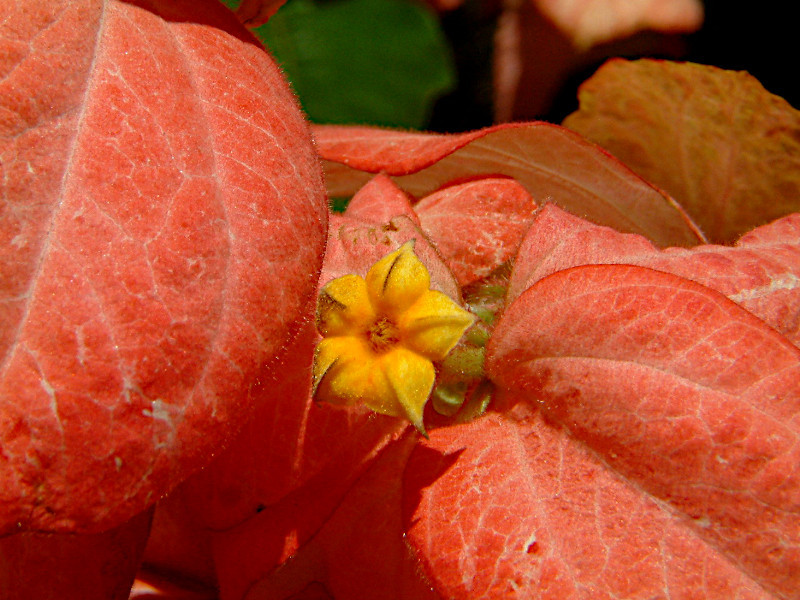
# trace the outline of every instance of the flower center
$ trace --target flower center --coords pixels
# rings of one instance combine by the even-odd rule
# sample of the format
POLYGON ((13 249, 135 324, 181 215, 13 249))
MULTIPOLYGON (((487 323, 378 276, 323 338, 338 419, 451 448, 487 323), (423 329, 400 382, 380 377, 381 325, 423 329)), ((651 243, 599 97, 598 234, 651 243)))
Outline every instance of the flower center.
POLYGON ((367 339, 373 351, 377 353, 384 352, 399 342, 399 333, 395 324, 385 317, 379 317, 366 332, 367 339))

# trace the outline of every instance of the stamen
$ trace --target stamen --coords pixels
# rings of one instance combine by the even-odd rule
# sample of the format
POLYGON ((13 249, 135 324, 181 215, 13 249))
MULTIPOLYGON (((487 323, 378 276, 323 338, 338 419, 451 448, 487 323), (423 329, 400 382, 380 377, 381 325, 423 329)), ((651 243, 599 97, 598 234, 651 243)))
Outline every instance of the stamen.
POLYGON ((399 342, 399 333, 395 324, 384 316, 375 321, 366 333, 367 339, 370 346, 374 352, 379 353, 386 351, 399 342))

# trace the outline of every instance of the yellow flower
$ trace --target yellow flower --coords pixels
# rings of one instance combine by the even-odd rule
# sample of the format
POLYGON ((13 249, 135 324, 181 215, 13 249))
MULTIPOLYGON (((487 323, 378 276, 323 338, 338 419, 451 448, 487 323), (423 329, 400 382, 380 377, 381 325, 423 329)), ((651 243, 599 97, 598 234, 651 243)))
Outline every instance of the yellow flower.
POLYGON ((435 373, 433 362, 444 359, 474 320, 473 315, 461 308, 443 293, 430 289, 430 274, 414 253, 413 240, 383 258, 371 267, 365 279, 353 274, 338 278, 325 285, 320 293, 317 315, 317 328, 324 338, 316 348, 313 370, 314 399, 345 405, 363 402, 373 410, 382 414, 407 417, 424 436, 423 410, 434 385, 435 373))

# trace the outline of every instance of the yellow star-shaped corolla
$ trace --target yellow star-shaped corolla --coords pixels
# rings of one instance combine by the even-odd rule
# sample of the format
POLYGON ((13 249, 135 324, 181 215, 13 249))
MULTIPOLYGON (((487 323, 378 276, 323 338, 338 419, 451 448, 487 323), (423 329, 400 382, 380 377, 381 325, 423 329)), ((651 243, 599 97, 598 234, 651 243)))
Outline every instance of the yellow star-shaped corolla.
POLYGON ((423 410, 432 390, 436 374, 433 362, 443 360, 474 321, 474 317, 443 293, 430 289, 430 274, 415 254, 413 240, 380 260, 370 268, 365 279, 353 274, 337 278, 323 287, 320 293, 317 314, 317 327, 323 339, 316 348, 313 370, 314 399, 345 405, 363 402, 373 410, 382 414, 406 417, 424 436, 423 410))

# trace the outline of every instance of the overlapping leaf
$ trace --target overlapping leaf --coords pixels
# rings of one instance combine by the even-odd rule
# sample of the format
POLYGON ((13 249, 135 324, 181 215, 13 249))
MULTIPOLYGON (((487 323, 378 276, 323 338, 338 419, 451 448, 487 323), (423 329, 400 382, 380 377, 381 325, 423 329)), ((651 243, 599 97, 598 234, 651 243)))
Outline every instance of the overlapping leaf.
POLYGON ((326 214, 319 170, 302 117, 275 64, 222 6, 214 2, 84 2, 19 2, 4 17, 0 44, 9 60, 0 95, 6 116, 2 124, 3 214, 2 289, 0 404, 0 529, 97 530, 115 525, 140 511, 209 460, 210 453, 236 431, 255 404, 249 390, 266 364, 278 353, 292 325, 313 295, 323 247, 326 214))
POLYGON ((443 596, 451 599, 490 598, 514 598, 566 600, 606 598, 661 598, 690 597, 704 600, 738 598, 756 600, 775 599, 739 570, 738 561, 729 559, 696 535, 682 517, 606 467, 604 459, 567 434, 561 426, 543 420, 541 415, 526 409, 509 418, 491 415, 469 424, 432 431, 431 440, 415 451, 406 468, 406 487, 410 494, 409 539, 422 558, 425 572, 443 596), (414 498, 421 485, 421 497, 414 498))
POLYGON ((118 527, 102 533, 77 535, 25 532, 0 539, 0 590, 3 600, 126 600, 146 542, 153 510, 147 510, 118 527))
POLYGON ((713 242, 730 243, 749 230, 791 212, 800 210, 800 113, 781 98, 768 93, 757 80, 745 73, 726 71, 708 66, 649 60, 629 62, 617 59, 606 63, 579 91, 580 109, 565 120, 564 124, 606 148, 640 175, 667 191, 687 210, 713 242))
MULTIPOLYGON (((318 480, 330 490, 337 488, 342 495, 380 450, 407 425, 399 420, 376 416, 364 408, 345 411, 328 405, 314 404, 310 393, 312 352, 318 336, 311 318, 303 330, 287 349, 272 375, 259 384, 268 400, 257 407, 254 417, 231 444, 205 469, 185 482, 180 489, 186 505, 192 512, 199 526, 216 531, 228 529, 247 521, 266 509, 273 510, 296 490, 318 480)), ((329 501, 335 503, 340 498, 334 494, 329 501)), ((291 507, 294 499, 285 502, 291 507)))
POLYGON ((498 126, 469 133, 453 135, 410 133, 359 127, 318 126, 313 129, 324 164, 329 194, 333 196, 352 195, 369 179, 371 173, 384 172, 392 176, 401 189, 420 198, 445 185, 473 178, 502 175, 514 178, 539 202, 548 200, 598 223, 645 235, 659 245, 694 245, 704 240, 682 210, 671 198, 637 177, 616 160, 581 138, 558 126, 538 122, 498 126))
POLYGON ((415 207, 423 229, 436 243, 462 287, 489 275, 497 267, 515 256, 519 244, 533 217, 537 205, 523 186, 512 179, 500 178, 486 178, 446 187, 423 198, 415 207))
POLYGON ((714 290, 674 275, 637 266, 590 265, 559 271, 538 281, 507 308, 490 341, 487 367, 494 380, 506 389, 525 390, 524 399, 537 405, 542 413, 643 493, 667 504, 689 530, 758 584, 778 597, 797 598, 800 557, 800 454, 800 350, 773 329, 714 290))
POLYGON ((445 187, 425 197, 412 206, 412 199, 395 185, 386 174, 378 174, 357 192, 345 211, 345 216, 376 225, 387 226, 397 217, 405 217, 423 230, 426 237, 431 239, 461 286, 465 286, 489 274, 496 268, 513 257, 536 209, 536 205, 528 192, 513 179, 492 177, 478 179, 445 187))
POLYGON ((383 450, 367 471, 353 484, 337 503, 326 507, 324 520, 319 519, 319 505, 312 501, 330 494, 324 487, 314 489, 314 495, 305 494, 302 501, 286 506, 287 512, 277 514, 269 510, 257 516, 251 524, 217 535, 217 556, 222 588, 230 598, 273 598, 302 597, 305 592, 316 598, 335 598, 339 600, 384 599, 419 599, 434 600, 440 597, 418 569, 417 559, 404 540, 404 525, 402 516, 403 474, 408 457, 416 442, 416 433, 411 433, 383 450), (276 530, 275 518, 286 515, 294 520, 300 518, 297 531, 308 541, 299 547, 292 546, 291 554, 282 556, 280 567, 266 560, 274 551, 270 544, 276 530), (313 536, 308 534, 305 516, 314 523, 313 536), (241 548, 250 549, 243 559, 241 548))
POLYGON ((724 294, 780 332, 796 344, 800 344, 800 214, 793 214, 756 229, 742 237, 734 246, 705 245, 690 249, 672 248, 662 251, 643 237, 620 233, 612 229, 595 225, 565 212, 549 204, 537 216, 521 246, 509 285, 507 300, 511 302, 535 282, 560 270, 586 264, 632 264, 669 272, 698 282, 724 294))
POLYGON ((376 225, 383 225, 389 223, 394 217, 401 216, 408 217, 415 225, 420 226, 419 218, 412 206, 412 198, 397 187, 389 177, 382 173, 372 178, 369 183, 360 189, 347 204, 345 215, 350 218, 376 225))

